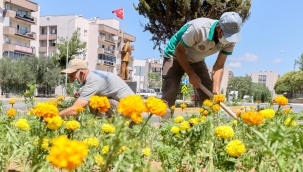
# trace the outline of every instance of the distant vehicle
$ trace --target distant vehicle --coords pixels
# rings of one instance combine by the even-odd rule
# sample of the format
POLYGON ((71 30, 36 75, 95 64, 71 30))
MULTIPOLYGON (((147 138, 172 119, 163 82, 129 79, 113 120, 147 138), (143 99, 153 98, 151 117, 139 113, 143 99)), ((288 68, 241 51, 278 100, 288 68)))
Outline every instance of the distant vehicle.
POLYGON ((157 93, 156 97, 161 99, 162 97, 162 92, 157 92, 157 93))
POLYGON ((136 94, 140 94, 143 98, 146 98, 150 96, 156 97, 157 95, 157 94, 154 89, 151 89, 147 88, 145 89, 140 89, 140 91, 136 94))

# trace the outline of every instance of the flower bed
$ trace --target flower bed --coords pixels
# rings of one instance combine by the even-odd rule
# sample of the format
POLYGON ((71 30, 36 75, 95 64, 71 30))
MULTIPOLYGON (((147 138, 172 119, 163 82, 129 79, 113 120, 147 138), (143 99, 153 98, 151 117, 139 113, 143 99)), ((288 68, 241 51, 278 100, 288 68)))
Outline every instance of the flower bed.
MULTIPOLYGON (((39 103, 26 113, 17 112, 13 107, 14 101, 9 101, 13 108, 0 117, 0 149, 1 171, 7 171, 10 163, 13 162, 19 168, 32 171, 54 171, 61 169, 84 171, 160 171, 197 171, 203 169, 207 171, 248 171, 253 169, 257 171, 287 171, 291 169, 295 171, 302 171, 303 134, 300 125, 296 125, 296 121, 303 118, 302 114, 294 113, 288 108, 283 108, 287 103, 287 99, 283 97, 278 97, 274 100, 279 106, 278 110, 274 110, 270 104, 265 109, 257 109, 253 106, 249 107, 243 107, 237 111, 238 119, 226 120, 225 113, 221 112, 218 103, 225 100, 220 96, 203 102, 203 106, 198 112, 188 116, 177 116, 162 123, 160 128, 154 126, 148 119, 153 115, 162 116, 166 111, 166 105, 162 100, 155 98, 148 98, 145 103, 140 96, 131 96, 121 100, 117 114, 110 119, 97 117, 89 112, 87 108, 78 107, 74 110, 80 114, 77 118, 62 119, 58 115, 59 110, 70 106, 75 100, 66 101, 63 97, 59 97, 58 101, 39 103), (148 112, 148 117, 143 119, 142 112, 148 112), (132 120, 136 125, 129 127, 132 120), (154 163, 158 166, 156 170, 154 163)), ((90 106, 102 112, 106 111, 108 107, 107 98, 95 96, 90 101, 90 106)), ((180 105, 182 110, 186 111, 186 105, 180 105)))

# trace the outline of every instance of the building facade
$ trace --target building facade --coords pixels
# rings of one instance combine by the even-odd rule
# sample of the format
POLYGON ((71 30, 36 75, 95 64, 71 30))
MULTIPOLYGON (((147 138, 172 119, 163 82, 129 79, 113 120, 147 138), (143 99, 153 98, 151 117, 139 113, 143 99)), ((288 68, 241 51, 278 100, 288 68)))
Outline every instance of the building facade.
POLYGON ((247 75, 250 76, 252 78, 252 82, 257 83, 263 84, 262 85, 267 87, 270 91, 272 95, 272 97, 276 97, 278 95, 275 92, 274 87, 276 82, 280 77, 280 76, 277 72, 267 71, 262 71, 258 72, 252 72, 251 75, 247 75))
POLYGON ((27 56, 38 55, 39 43, 38 45, 39 35, 39 26, 40 10, 38 4, 28 0, 0 0, 0 4, 1 8, 0 10, 2 14, 0 22, 0 36, 0 41, 1 45, 0 48, 1 54, 0 58, 5 57, 9 57, 13 59, 18 59, 27 56))

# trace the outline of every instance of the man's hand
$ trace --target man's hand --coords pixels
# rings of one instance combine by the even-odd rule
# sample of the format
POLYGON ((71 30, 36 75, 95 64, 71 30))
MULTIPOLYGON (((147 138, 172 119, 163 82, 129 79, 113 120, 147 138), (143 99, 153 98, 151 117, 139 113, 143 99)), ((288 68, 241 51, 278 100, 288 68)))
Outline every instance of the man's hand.
POLYGON ((200 88, 201 79, 200 78, 194 71, 189 77, 189 81, 194 87, 195 88, 200 88))

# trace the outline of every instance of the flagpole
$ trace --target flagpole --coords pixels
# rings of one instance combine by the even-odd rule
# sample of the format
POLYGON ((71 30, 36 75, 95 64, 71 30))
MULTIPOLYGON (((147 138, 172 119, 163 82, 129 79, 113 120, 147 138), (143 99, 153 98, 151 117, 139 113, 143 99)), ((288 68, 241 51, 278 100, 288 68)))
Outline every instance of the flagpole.
MULTIPOLYGON (((124 8, 122 8, 123 9, 123 19, 122 19, 122 42, 124 42, 124 8)), ((122 46, 121 46, 121 50, 122 50, 122 46)), ((122 44, 121 44, 122 45, 122 44)))

